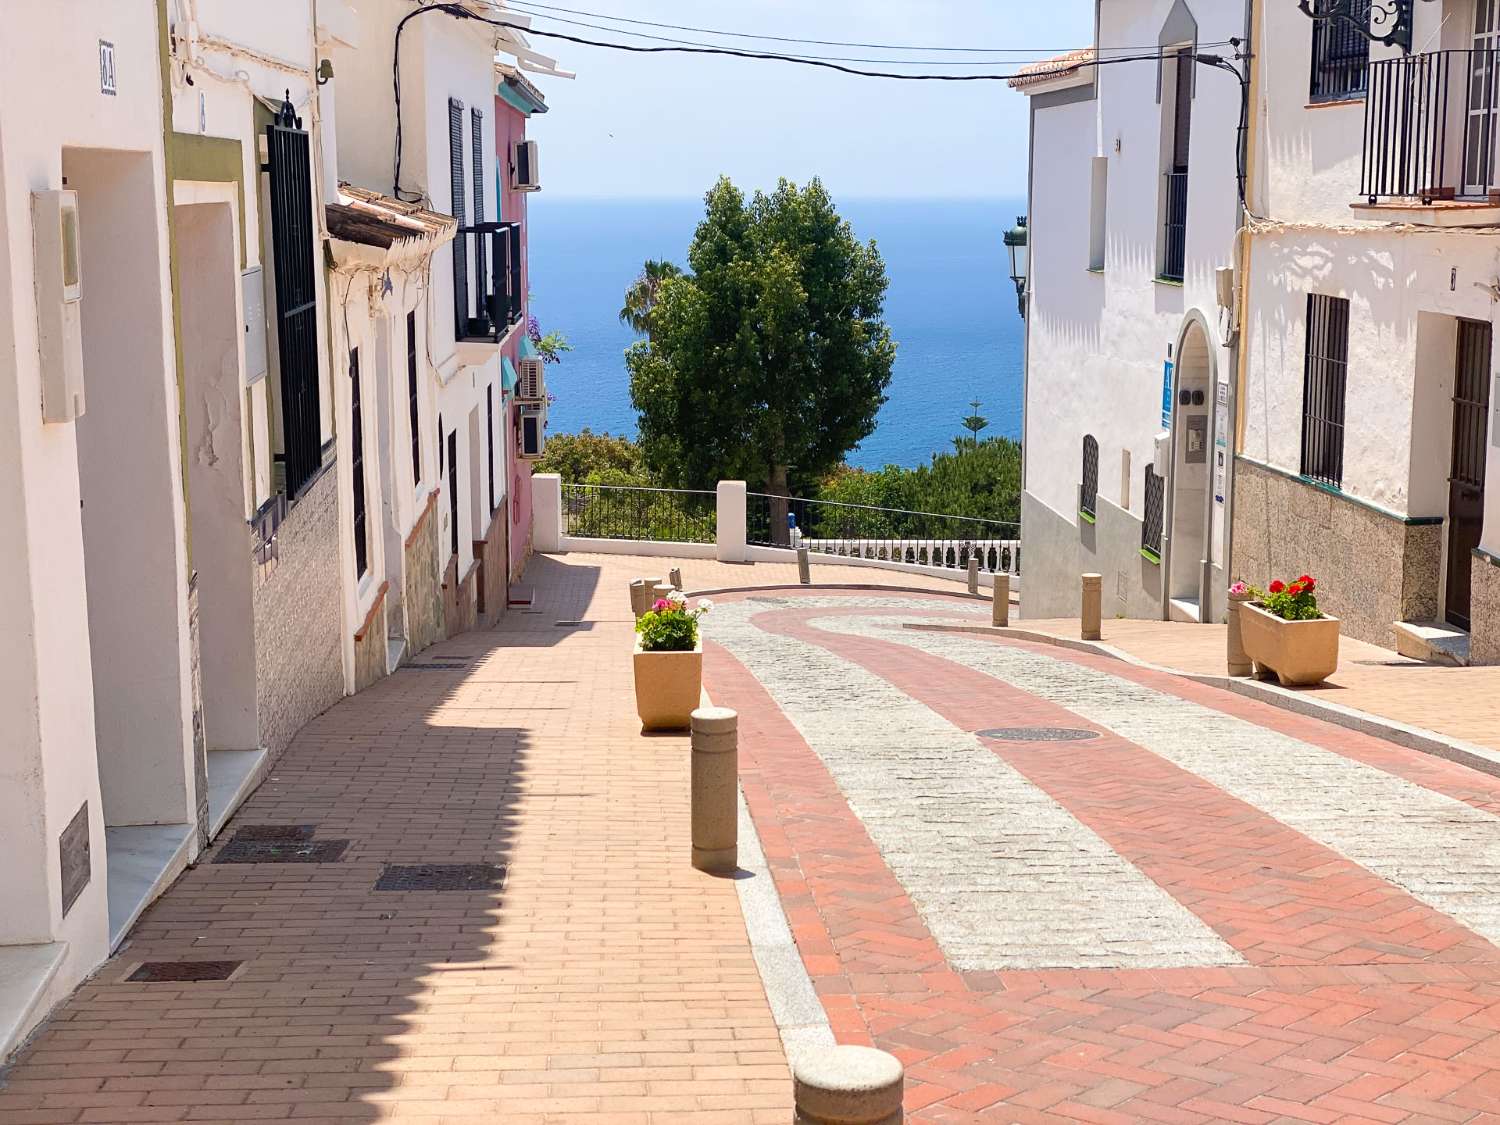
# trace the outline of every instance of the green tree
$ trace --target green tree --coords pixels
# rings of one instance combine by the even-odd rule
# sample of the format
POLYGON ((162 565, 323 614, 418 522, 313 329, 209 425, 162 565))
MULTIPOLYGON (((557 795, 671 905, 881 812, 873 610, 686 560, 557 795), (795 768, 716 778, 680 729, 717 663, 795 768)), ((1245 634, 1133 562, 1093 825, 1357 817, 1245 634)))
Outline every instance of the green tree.
POLYGON ((974 446, 979 443, 979 433, 990 425, 988 420, 979 414, 979 410, 982 405, 982 401, 976 398, 970 402, 970 413, 961 420, 961 425, 970 432, 971 437, 967 439, 959 438, 955 439, 955 447, 974 446))
MULTIPOLYGON (((888 279, 875 243, 860 243, 818 179, 801 188, 783 179, 772 194, 756 192, 749 200, 725 177, 705 195, 705 213, 687 255, 691 273, 665 278, 656 290, 647 339, 636 342, 627 353, 632 400, 640 416, 640 440, 648 465, 670 483, 699 488, 721 479, 741 479, 776 496, 788 496, 789 474, 814 482, 840 463, 844 454, 873 432, 897 349, 881 316, 888 279)), ((773 510, 773 526, 784 526, 785 512, 773 510)))
POLYGON ((619 313, 619 320, 641 336, 650 335, 651 316, 663 283, 668 279, 680 276, 682 272, 679 267, 668 261, 652 259, 645 262, 641 273, 626 291, 624 303, 619 313))
POLYGON ((597 483, 621 484, 626 483, 649 485, 639 447, 627 438, 606 433, 596 434, 587 428, 576 434, 549 434, 542 458, 535 463, 534 470, 539 473, 557 473, 566 484, 597 483))

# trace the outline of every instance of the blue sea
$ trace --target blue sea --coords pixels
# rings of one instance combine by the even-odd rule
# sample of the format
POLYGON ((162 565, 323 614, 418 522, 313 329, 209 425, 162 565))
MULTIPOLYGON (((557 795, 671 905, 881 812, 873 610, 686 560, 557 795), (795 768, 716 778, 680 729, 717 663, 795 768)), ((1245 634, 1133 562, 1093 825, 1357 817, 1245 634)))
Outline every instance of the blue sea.
MULTIPOLYGON (((1025 207, 1015 201, 861 200, 839 202, 839 209, 861 239, 875 238, 891 279, 884 313, 899 347, 893 378, 875 431, 847 460, 862 468, 924 464, 932 453, 949 450, 973 399, 991 424, 982 436, 1020 435, 1023 332, 1002 234, 1025 207)), ((637 429, 623 356, 634 337, 617 319, 624 292, 647 258, 664 258, 686 266, 686 250, 703 211, 699 200, 613 200, 555 199, 532 196, 529 214, 532 309, 545 331, 561 330, 575 349, 548 373, 549 388, 557 398, 549 416, 551 432, 576 432, 584 427, 634 437, 637 429)))

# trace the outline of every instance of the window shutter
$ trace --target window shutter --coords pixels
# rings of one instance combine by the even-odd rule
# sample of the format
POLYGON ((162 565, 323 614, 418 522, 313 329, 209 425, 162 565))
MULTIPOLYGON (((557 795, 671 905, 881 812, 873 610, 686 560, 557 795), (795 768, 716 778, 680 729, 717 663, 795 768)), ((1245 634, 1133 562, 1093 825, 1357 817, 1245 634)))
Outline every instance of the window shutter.
POLYGON ((368 570, 368 541, 363 429, 363 415, 359 348, 349 351, 349 366, 351 398, 351 455, 353 512, 352 516, 357 578, 363 578, 368 570))
POLYGON ((463 103, 457 99, 449 98, 451 196, 453 217, 457 220, 460 230, 452 242, 454 281, 454 294, 457 336, 466 337, 469 315, 469 273, 467 255, 467 239, 461 229, 467 225, 466 182, 464 160, 463 103))
MULTIPOLYGON (((472 172, 474 196, 473 210, 475 225, 483 224, 485 220, 485 199, 486 193, 483 129, 484 115, 478 107, 471 109, 472 159, 472 172)), ((485 240, 482 236, 475 239, 476 312, 480 318, 489 321, 494 320, 493 299, 486 285, 487 269, 485 240)))

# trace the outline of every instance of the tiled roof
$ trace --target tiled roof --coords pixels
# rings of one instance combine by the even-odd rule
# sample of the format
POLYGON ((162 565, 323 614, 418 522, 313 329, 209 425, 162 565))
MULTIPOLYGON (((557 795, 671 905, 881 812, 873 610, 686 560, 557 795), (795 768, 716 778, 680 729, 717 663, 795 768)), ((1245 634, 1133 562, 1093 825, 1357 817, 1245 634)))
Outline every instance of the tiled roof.
POLYGON ((345 183, 340 183, 338 203, 328 205, 326 209, 328 227, 331 236, 345 241, 386 248, 398 241, 442 234, 457 227, 456 220, 449 216, 345 183))
POLYGON ((1091 47, 1070 51, 1047 60, 1029 64, 1021 68, 1016 77, 1009 80, 1010 88, 1021 90, 1076 73, 1082 66, 1095 62, 1095 49, 1091 47))

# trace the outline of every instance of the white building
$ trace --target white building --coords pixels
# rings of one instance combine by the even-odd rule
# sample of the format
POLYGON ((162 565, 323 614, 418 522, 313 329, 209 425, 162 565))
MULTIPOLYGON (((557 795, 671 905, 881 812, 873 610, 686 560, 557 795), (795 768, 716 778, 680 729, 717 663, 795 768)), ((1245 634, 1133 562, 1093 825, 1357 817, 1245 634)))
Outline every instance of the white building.
MULTIPOLYGON (((493 222, 505 163, 494 152, 498 47, 525 66, 546 68, 516 31, 393 0, 227 0, 60 0, 9 11, 0 52, 0 465, 6 472, 0 638, 0 1057, 118 945, 142 910, 202 850, 303 724, 413 651, 504 610, 509 573, 506 540, 502 345, 519 330, 524 303, 516 233, 493 222), (403 50, 403 170, 393 177, 391 67, 397 18, 414 13, 403 50)), ((474 0, 459 10, 493 20, 500 9, 474 0)))
POLYGON ((1219 619, 1225 609, 1235 372, 1232 325, 1223 301, 1221 270, 1231 267, 1240 217, 1237 178, 1241 83, 1235 74, 1211 64, 1211 55, 1237 69, 1229 40, 1246 36, 1248 6, 1241 0, 1112 0, 1098 5, 1095 45, 1036 67, 1011 84, 1030 98, 1032 117, 1022 533, 1026 580, 1021 583, 1023 617, 1069 616, 1080 611, 1079 573, 1104 575, 1104 615, 1219 619))
POLYGON ((1500 203, 1495 124, 1500 105, 1494 83, 1500 15, 1487 0, 1387 4, 1370 30, 1398 41, 1374 45, 1346 22, 1312 21, 1291 4, 1260 4, 1255 31, 1257 111, 1251 157, 1249 291, 1242 432, 1235 476, 1234 571, 1255 582, 1309 571, 1319 578, 1321 605, 1342 618, 1345 633, 1389 646, 1398 639, 1398 622, 1449 622, 1452 647, 1463 653, 1471 623, 1474 660, 1500 662, 1500 491, 1483 487, 1488 451, 1500 437, 1490 412, 1500 401, 1492 388, 1493 322, 1500 291, 1500 203))

